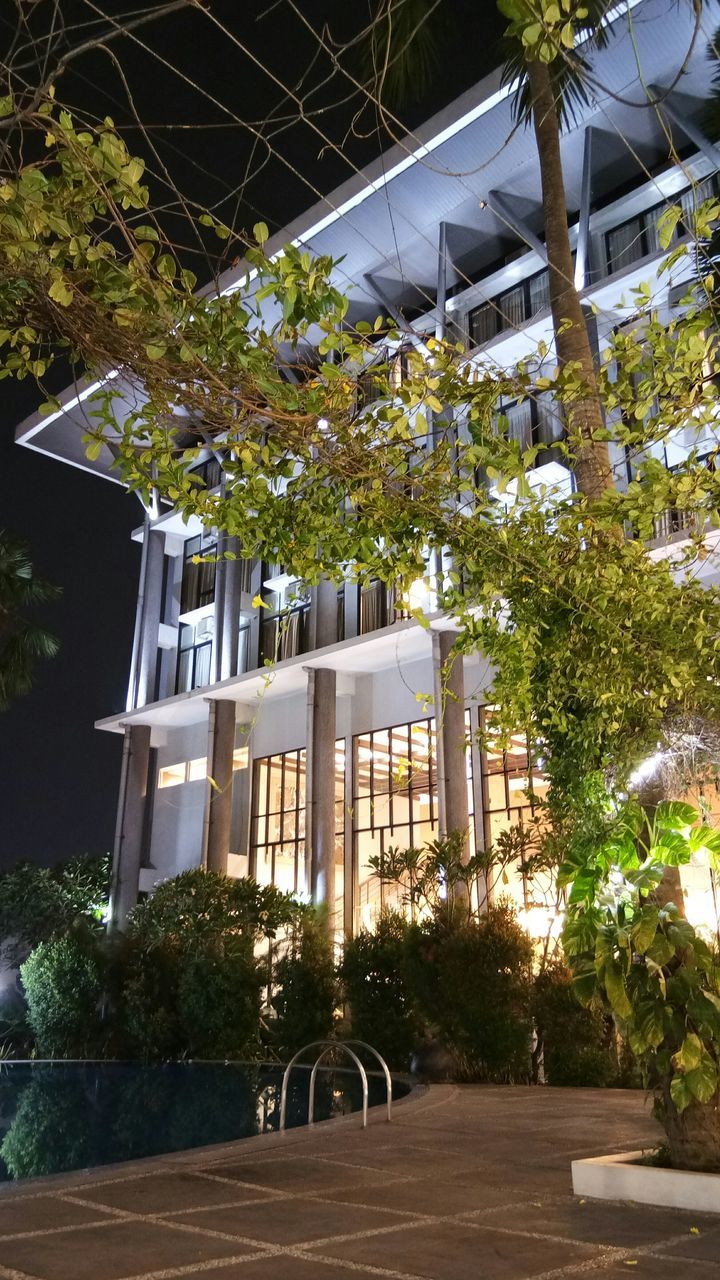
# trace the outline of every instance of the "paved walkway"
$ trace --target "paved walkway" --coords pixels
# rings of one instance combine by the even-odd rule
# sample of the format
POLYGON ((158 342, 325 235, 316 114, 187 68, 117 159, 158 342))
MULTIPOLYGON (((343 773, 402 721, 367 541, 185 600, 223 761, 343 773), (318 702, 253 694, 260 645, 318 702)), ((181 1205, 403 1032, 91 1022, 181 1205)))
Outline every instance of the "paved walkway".
POLYGON ((304 1130, 82 1174, 67 1175, 8 1190, 0 1199, 0 1279, 13 1280, 174 1280, 178 1277, 224 1280, 403 1280, 539 1280, 628 1276, 658 1280, 717 1280, 720 1275, 720 1218, 573 1199, 568 1165, 572 1157, 634 1148, 653 1142, 658 1132, 640 1092, 437 1086, 398 1105, 392 1127, 384 1123, 378 1107, 363 1134, 355 1116, 304 1130))

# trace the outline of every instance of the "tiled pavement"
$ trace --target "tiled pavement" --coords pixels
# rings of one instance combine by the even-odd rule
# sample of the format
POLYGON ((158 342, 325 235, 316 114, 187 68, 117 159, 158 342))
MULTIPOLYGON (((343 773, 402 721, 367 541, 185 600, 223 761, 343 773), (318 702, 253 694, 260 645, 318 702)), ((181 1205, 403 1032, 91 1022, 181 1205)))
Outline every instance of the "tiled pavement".
POLYGON ((398 1105, 392 1126, 385 1124, 379 1107, 363 1133, 355 1116, 304 1130, 87 1173, 63 1176, 8 1190, 0 1199, 0 1280, 174 1280, 178 1277, 224 1280, 401 1280, 571 1280, 574 1276, 612 1280, 626 1275, 657 1280, 702 1280, 720 1277, 720 1218, 574 1199, 570 1187, 570 1158, 651 1145, 658 1132, 640 1092, 437 1086, 398 1105))

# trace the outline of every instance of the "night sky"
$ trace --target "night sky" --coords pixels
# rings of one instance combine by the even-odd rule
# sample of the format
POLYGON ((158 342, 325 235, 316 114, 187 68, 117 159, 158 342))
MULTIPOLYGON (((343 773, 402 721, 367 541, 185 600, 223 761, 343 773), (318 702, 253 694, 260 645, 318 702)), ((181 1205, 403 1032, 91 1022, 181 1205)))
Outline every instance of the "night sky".
MULTIPOLYGON (((44 619, 61 639, 60 655, 39 667, 34 690, 0 717, 0 870, 23 858, 49 864, 77 853, 101 853, 112 847, 121 751, 121 737, 95 732, 92 722, 125 706, 140 553, 129 534, 142 520, 141 504, 118 486, 14 445, 15 424, 36 408, 39 398, 34 386, 0 382, 0 526, 30 542, 37 572, 62 587, 63 599, 44 610, 44 619)), ((314 192, 275 157, 263 164, 238 196, 245 173, 267 154, 229 115, 128 38, 111 44, 122 66, 135 108, 175 185, 235 228, 249 228, 261 217, 274 232, 315 202, 314 192)), ((354 134, 346 135, 359 102, 336 105, 348 92, 348 82, 337 76, 321 88, 332 67, 286 0, 207 0, 211 13, 287 86, 319 87, 311 105, 327 107, 317 122, 358 167, 368 163, 381 149, 376 120, 366 110, 354 134)), ((137 32, 143 42, 243 121, 260 122, 276 109, 282 115, 292 111, 277 84, 205 16, 189 12, 170 16, 137 32)), ((400 113, 410 129, 454 99, 494 66, 496 42, 505 25, 491 0, 443 0, 433 83, 400 113)), ((153 171, 159 168, 136 124, 120 74, 106 54, 93 50, 61 78, 57 97, 89 117, 112 115, 134 153, 143 155, 153 171)), ((275 134, 271 145, 319 191, 327 192, 351 175, 353 166, 332 151, 320 155, 321 141, 307 126, 294 123, 275 134)), ((317 33, 327 24, 336 40, 348 41, 365 25, 372 5, 298 0, 298 5, 317 33)), ((62 7, 69 21, 81 22, 97 16, 102 7, 87 0, 68 0, 62 7)), ((12 5, 0 10, 0 48, 8 49, 12 5)), ((150 178, 154 206, 169 202, 169 189, 150 178)), ((104 12, 137 12, 141 5, 105 0, 104 12)), ((169 211, 167 233, 188 242, 185 230, 169 211)), ((187 260, 201 280, 208 267, 188 250, 187 260)))

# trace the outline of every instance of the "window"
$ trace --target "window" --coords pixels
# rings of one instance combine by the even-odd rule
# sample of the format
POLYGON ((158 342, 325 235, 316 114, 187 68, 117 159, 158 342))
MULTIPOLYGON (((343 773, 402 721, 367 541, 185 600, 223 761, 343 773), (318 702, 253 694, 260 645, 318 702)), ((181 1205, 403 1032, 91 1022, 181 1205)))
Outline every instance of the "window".
POLYGON ((549 290, 549 273, 546 268, 473 310, 469 316, 469 335, 473 345, 482 345, 500 332, 519 328, 550 305, 549 290))
MULTIPOLYGON (((519 825, 535 812, 535 799, 545 798, 547 783, 540 768, 531 761, 527 740, 523 734, 512 736, 508 748, 494 747, 491 742, 481 754, 484 830, 485 847, 488 848, 497 841, 498 836, 512 826, 519 825)), ((544 898, 550 886, 540 883, 531 885, 518 868, 506 868, 492 888, 495 898, 505 893, 514 899, 517 909, 526 910, 537 904, 532 900, 536 887, 544 898)))
MULTIPOLYGON (((162 767, 158 772, 158 789, 163 789, 207 778, 207 757, 202 757, 162 767)), ((233 772, 248 767, 248 747, 239 747, 233 753, 233 772)))
POLYGON ((261 625, 261 661, 281 661, 306 652, 308 647, 309 600, 306 595, 299 594, 300 583, 286 574, 282 565, 267 563, 262 565, 263 598, 267 606, 261 625))
POLYGON ((677 196, 657 204, 607 232, 605 237, 607 271, 611 274, 646 256, 660 251, 659 226, 662 216, 669 207, 679 204, 685 217, 681 219, 673 233, 671 243, 689 232, 692 226, 691 216, 701 203, 714 195, 717 183, 716 178, 712 176, 696 183, 677 196))
POLYGON ((523 451, 533 445, 542 448, 535 461, 538 466, 549 460, 546 451, 551 450, 564 436, 564 424, 561 407, 554 399, 551 393, 540 393, 532 397, 505 407, 500 412, 508 421, 508 438, 518 442, 523 451))
MULTIPOLYGON (((438 835, 436 740, 434 719, 427 719, 361 735, 354 739, 353 811, 356 900, 355 908, 356 926, 370 926, 384 907, 401 905, 399 891, 393 886, 382 886, 369 865, 370 857, 383 855, 391 847, 420 847, 438 835)), ((465 752, 468 793, 470 848, 474 850, 473 802, 471 753, 465 752)), ((469 731, 469 716, 466 712, 466 726, 469 731)))
POLYGON ((204 534, 189 539, 185 542, 180 614, 185 614, 213 603, 215 588, 216 562, 212 557, 216 555, 217 544, 215 535, 204 534), (210 560, 203 560, 199 563, 192 563, 195 556, 210 557, 210 560))
POLYGON ((397 588, 387 585, 379 580, 375 580, 360 586, 360 634, 365 634, 390 625, 409 616, 409 612, 398 598, 399 594, 397 588))
MULTIPOLYGON (((272 884, 286 892, 307 893, 305 858, 306 772, 306 751, 302 749, 255 760, 251 834, 251 864, 255 878, 261 884, 272 884)), ((342 928, 344 849, 344 741, 336 742, 335 766, 336 918, 342 928)))
POLYGON ((176 683, 176 693, 188 692, 211 683, 211 667, 214 627, 214 617, 201 618, 196 624, 181 623, 180 628, 180 637, 176 683))

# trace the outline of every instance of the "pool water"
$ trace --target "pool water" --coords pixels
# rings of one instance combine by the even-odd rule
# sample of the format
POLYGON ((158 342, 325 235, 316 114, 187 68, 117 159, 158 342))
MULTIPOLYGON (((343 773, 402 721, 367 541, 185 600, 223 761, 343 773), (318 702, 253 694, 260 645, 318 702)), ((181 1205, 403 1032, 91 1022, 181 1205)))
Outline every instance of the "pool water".
MULTIPOLYGON (((168 1064, 25 1062, 1 1064, 0 1071, 0 1181, 28 1178, 140 1158, 248 1137, 278 1129, 283 1066, 279 1064, 215 1063, 172 1063, 168 1064)), ((319 1069, 314 1103, 317 1120, 361 1109, 362 1093, 359 1075, 343 1069, 319 1069)), ((288 1096, 287 1127, 306 1124, 310 1072, 303 1068, 293 1070, 288 1096)), ((385 1102, 385 1080, 368 1073, 370 1106, 385 1102)), ((406 1084, 393 1080, 393 1095, 396 1099, 409 1091, 406 1084)))

